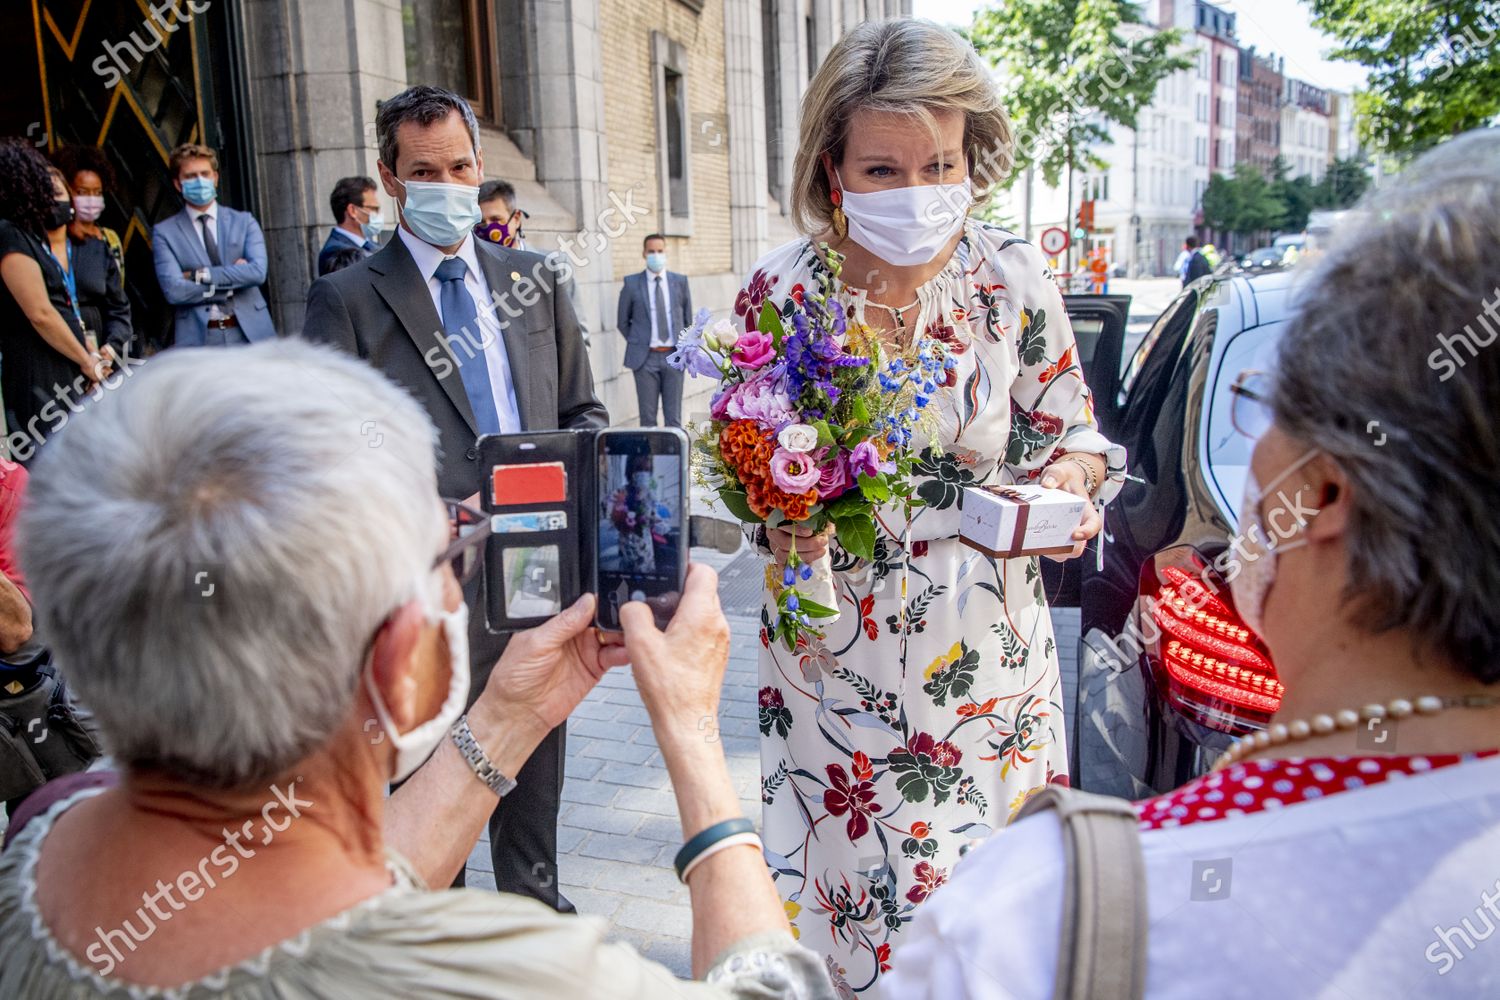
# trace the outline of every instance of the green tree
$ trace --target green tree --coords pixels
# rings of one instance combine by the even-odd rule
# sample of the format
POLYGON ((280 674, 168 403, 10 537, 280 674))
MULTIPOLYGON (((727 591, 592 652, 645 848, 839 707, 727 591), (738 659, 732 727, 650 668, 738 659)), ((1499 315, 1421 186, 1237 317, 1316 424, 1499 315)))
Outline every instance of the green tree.
POLYGON ((1368 88, 1354 96, 1356 118, 1361 139, 1389 153, 1416 153, 1452 135, 1489 124, 1500 114, 1500 0, 1309 0, 1315 26, 1339 41, 1331 57, 1369 67, 1368 88))
POLYGON ((1364 163, 1354 159, 1336 159, 1329 167, 1316 192, 1316 207, 1331 209, 1345 209, 1356 203, 1370 185, 1371 179, 1364 163))
POLYGON ((1212 229, 1250 238, 1269 233, 1283 226, 1285 206, 1274 184, 1268 181, 1256 170, 1247 169, 1232 177, 1214 173, 1204 192, 1202 206, 1205 223, 1212 229))
MULTIPOLYGON (((1192 59, 1176 53, 1183 39, 1179 29, 1155 32, 1145 27, 1140 4, 1126 0, 1007 0, 977 13, 967 35, 979 52, 1002 69, 1000 83, 1016 135, 1014 179, 1025 167, 1035 166, 1049 185, 1058 185, 1065 169, 1103 168, 1107 165, 1092 149, 1110 141, 1109 122, 1136 129, 1138 113, 1151 103, 1158 83, 1167 75, 1193 66, 1192 59)), ((981 182, 986 180, 988 164, 975 164, 981 182)))
POLYGON ((1319 189, 1308 176, 1290 177, 1290 167, 1284 157, 1278 156, 1273 165, 1270 186, 1282 209, 1280 228, 1292 232, 1299 232, 1305 229, 1310 212, 1319 205, 1319 189))

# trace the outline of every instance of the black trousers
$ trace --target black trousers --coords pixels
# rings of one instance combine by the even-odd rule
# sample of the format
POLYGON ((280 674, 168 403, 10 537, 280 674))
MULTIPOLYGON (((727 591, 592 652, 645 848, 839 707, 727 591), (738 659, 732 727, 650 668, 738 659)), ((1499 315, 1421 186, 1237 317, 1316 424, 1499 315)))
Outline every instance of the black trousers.
POLYGON ((657 427, 658 398, 665 425, 673 427, 681 427, 681 405, 684 374, 667 364, 668 352, 652 350, 648 354, 645 362, 633 372, 638 400, 639 421, 642 427, 657 427))
MULTIPOLYGON (((517 787, 498 804, 488 823, 496 890, 530 896, 562 912, 575 912, 574 906, 560 894, 557 864, 557 825, 564 774, 566 722, 547 735, 516 776, 517 787)), ((477 578, 464 592, 470 608, 470 647, 471 673, 470 706, 479 697, 509 638, 489 634, 484 624, 484 605, 477 578)), ((473 794, 493 797, 476 779, 473 794)), ((463 888, 465 871, 461 870, 452 885, 463 888)))

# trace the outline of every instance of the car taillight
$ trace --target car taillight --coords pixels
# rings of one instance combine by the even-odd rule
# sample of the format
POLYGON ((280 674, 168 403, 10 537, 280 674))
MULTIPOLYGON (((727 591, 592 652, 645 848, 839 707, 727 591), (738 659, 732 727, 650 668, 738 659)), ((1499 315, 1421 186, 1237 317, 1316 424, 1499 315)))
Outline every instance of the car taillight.
POLYGON ((1151 616, 1161 633, 1157 653, 1167 696, 1178 710, 1211 728, 1237 735, 1264 728, 1280 704, 1283 687, 1259 637, 1250 630, 1231 607, 1203 585, 1201 581, 1175 565, 1160 566, 1161 588, 1149 603, 1151 616))

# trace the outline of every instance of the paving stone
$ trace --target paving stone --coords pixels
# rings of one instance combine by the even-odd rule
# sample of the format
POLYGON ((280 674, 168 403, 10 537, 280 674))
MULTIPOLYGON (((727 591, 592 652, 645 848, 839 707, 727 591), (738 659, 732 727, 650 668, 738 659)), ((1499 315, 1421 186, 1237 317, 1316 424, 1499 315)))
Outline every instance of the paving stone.
POLYGON ((575 721, 570 721, 568 729, 569 738, 585 737, 609 740, 616 740, 621 738, 622 730, 628 734, 628 730, 620 724, 612 720, 582 719, 575 721))
POLYGON ((610 761, 618 761, 638 765, 645 764, 657 755, 656 747, 635 742, 626 742, 619 740, 595 740, 582 750, 581 756, 610 761))
POLYGON ((600 700, 587 699, 575 708, 569 720, 569 733, 574 732, 575 723, 580 719, 607 720, 612 718, 614 711, 607 702, 600 700))
POLYGON ((565 809, 560 818, 561 823, 591 832, 601 832, 622 835, 631 834, 647 816, 643 812, 617 807, 605 807, 583 804, 575 804, 565 809))
POLYGON ((667 935, 687 939, 691 932, 691 920, 690 911, 685 912, 680 908, 645 900, 631 899, 624 902, 615 914, 614 927, 640 930, 655 935, 667 935))
POLYGON ((637 726, 644 726, 649 727, 652 723, 647 710, 642 706, 622 706, 617 712, 614 718, 616 722, 633 724, 637 726))
POLYGON ((599 832, 593 832, 578 847, 576 853, 589 857, 638 864, 653 862, 659 852, 657 842, 599 832))
POLYGON ((477 843, 468 858, 466 864, 466 869, 468 873, 479 872, 489 873, 493 879, 493 859, 487 837, 477 843))
MULTIPOLYGON (((568 779, 593 780, 602 768, 604 763, 602 760, 579 757, 569 752, 565 765, 565 775, 568 779)), ((565 782, 564 787, 565 792, 569 782, 565 782)))
MULTIPOLYGON (((669 861, 666 865, 621 864, 617 862, 604 862, 605 866, 597 871, 593 887, 603 890, 610 890, 629 895, 664 900, 675 900, 686 905, 690 897, 687 888, 678 881, 669 861)), ((653 847, 653 854, 659 852, 659 848, 653 847)))
MULTIPOLYGON (((557 849, 560 855, 569 854, 576 850, 587 835, 588 831, 560 824, 557 834, 557 849)), ((486 857, 489 857, 487 844, 485 845, 486 857)))
POLYGON ((633 832, 638 838, 656 840, 672 845, 674 850, 682 844, 682 829, 680 821, 674 817, 644 815, 640 823, 633 832))
MULTIPOLYGON (((620 787, 609 783, 584 780, 572 780, 565 782, 561 796, 563 803, 585 803, 593 805, 609 805, 620 787)), ((597 763, 602 768, 602 761, 597 763)))
POLYGON ((615 786, 617 790, 613 800, 615 805, 654 814, 677 818, 678 812, 675 796, 671 791, 636 787, 624 787, 615 786))
POLYGON ((644 768, 615 761, 604 762, 597 776, 602 781, 645 788, 662 789, 668 787, 668 776, 665 767, 657 768, 644 768))
POLYGON ((465 884, 466 888, 496 890, 495 880, 492 872, 469 869, 465 876, 465 884))
POLYGON ((564 881, 565 893, 574 904, 580 914, 607 918, 611 918, 619 908, 623 897, 615 893, 603 892, 589 888, 568 886, 564 881))

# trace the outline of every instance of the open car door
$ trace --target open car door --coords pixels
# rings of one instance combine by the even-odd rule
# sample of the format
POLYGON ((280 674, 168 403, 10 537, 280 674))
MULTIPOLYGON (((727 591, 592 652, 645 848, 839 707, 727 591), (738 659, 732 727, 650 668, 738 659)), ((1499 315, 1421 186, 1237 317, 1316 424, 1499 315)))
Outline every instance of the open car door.
MULTIPOLYGON (((1120 374, 1123 363, 1122 356, 1131 299, 1129 295, 1070 295, 1064 295, 1064 303, 1074 332, 1079 362, 1092 395, 1095 415, 1102 433, 1111 438, 1117 423, 1120 374)), ((1051 605, 1055 607, 1079 607, 1081 592, 1080 560, 1094 556, 1088 555, 1060 564, 1047 559, 1041 560, 1043 582, 1051 605)))

